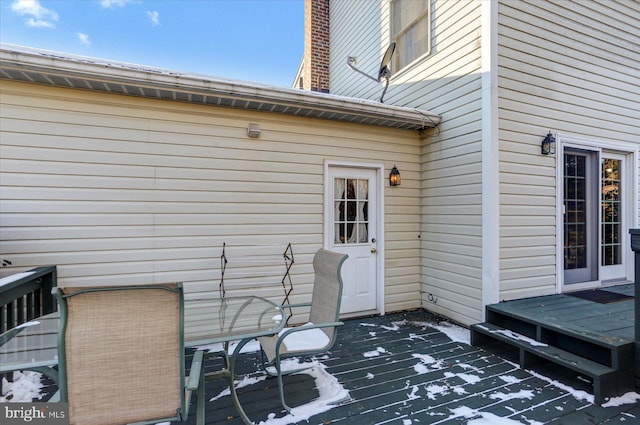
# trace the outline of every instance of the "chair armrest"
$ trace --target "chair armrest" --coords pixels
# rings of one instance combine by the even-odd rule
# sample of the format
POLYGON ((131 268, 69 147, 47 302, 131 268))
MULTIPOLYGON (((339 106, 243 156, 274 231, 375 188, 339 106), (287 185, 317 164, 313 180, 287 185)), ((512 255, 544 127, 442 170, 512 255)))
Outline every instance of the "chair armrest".
MULTIPOLYGON (((293 309, 301 307, 311 307, 312 303, 310 302, 303 302, 305 303, 301 303, 281 304, 280 306, 284 312, 288 308, 293 315, 292 310, 293 309)), ((288 318, 286 321, 288 322, 288 318)))
POLYGON ((204 351, 200 350, 194 353, 188 378, 187 379, 186 389, 189 391, 193 391, 197 390, 200 384, 200 376, 203 372, 204 362, 203 364, 204 355, 204 351))
POLYGON ((285 308, 298 307, 304 307, 311 306, 311 302, 306 302, 304 303, 285 304, 283 304, 279 307, 285 308))

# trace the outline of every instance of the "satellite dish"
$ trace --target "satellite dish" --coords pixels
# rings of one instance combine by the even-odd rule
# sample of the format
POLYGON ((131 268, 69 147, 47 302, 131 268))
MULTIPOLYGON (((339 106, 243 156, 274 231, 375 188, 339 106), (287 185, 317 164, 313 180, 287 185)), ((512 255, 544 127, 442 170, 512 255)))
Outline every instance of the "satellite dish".
POLYGON ((388 47, 382 59, 379 71, 378 78, 379 82, 383 77, 388 79, 391 75, 391 71, 389 67, 390 62, 393 54, 395 50, 396 44, 394 41, 388 47))
POLYGON ((385 79, 385 86, 382 94, 380 100, 381 103, 383 103, 383 99, 386 93, 389 83, 389 79, 391 76, 391 70, 389 66, 392 57, 395 50, 396 43, 392 42, 386 50, 380 65, 377 79, 371 75, 367 74, 360 70, 355 67, 356 59, 355 57, 351 56, 348 57, 347 63, 350 68, 359 73, 374 81, 379 82, 385 79))

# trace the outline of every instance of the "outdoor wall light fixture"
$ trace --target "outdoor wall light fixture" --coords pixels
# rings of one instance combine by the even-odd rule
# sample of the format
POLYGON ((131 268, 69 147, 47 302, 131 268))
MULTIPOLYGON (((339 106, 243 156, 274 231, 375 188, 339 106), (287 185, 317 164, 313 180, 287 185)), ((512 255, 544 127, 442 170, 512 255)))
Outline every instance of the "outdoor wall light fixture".
POLYGON ((389 182, 390 186, 399 186, 401 183, 401 177, 399 172, 395 165, 394 165, 390 173, 389 178, 389 182))
POLYGON ((548 133, 541 143, 541 152, 544 156, 545 155, 555 154, 556 145, 556 141, 555 137, 550 133, 552 132, 548 132, 548 133))
POLYGON ((260 124, 250 123, 247 128, 247 133, 248 137, 253 138, 259 138, 261 133, 260 124))

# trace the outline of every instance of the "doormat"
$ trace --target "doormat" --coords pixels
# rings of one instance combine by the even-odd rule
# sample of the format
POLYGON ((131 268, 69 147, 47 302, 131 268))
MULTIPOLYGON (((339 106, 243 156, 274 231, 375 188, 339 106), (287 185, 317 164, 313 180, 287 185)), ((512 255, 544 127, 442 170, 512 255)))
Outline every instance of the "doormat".
POLYGON ((586 290, 574 292, 568 292, 564 294, 575 297, 603 304, 606 304, 632 299, 635 297, 627 295, 599 289, 593 290, 586 290))

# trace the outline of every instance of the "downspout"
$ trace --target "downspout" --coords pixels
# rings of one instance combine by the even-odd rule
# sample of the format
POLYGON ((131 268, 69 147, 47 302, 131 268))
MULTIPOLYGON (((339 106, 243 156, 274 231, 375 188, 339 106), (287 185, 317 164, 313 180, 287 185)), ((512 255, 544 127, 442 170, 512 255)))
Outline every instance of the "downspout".
POLYGON ((635 384, 636 388, 640 388, 640 309, 640 285, 637 283, 640 282, 640 229, 630 229, 631 239, 631 246, 634 253, 635 260, 634 285, 634 293, 635 297, 634 302, 634 308, 635 328, 634 326, 635 339, 634 343, 635 353, 634 368, 635 372, 635 384))
POLYGON ((499 247, 500 241, 499 164, 498 103, 497 47, 498 43, 498 1, 481 1, 481 44, 482 124, 482 280, 482 320, 485 320, 485 306, 499 301, 499 280, 500 266, 499 247))

